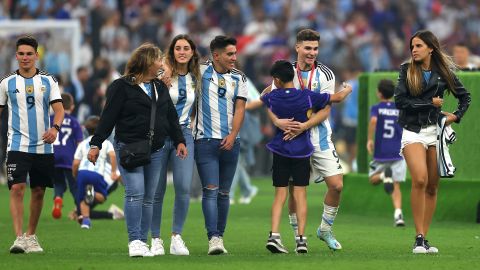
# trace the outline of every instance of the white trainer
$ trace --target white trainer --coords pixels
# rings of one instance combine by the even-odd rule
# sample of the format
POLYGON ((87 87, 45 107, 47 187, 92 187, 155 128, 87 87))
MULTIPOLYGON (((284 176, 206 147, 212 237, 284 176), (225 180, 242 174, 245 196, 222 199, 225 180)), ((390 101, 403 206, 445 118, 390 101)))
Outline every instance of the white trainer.
POLYGON ((214 236, 209 240, 209 244, 208 255, 218 255, 223 253, 224 251, 223 242, 218 236, 214 236))
POLYGON ((112 214, 114 220, 124 219, 124 212, 121 208, 114 204, 111 204, 111 205, 108 210, 108 212, 112 214))
POLYGON ((189 255, 189 251, 184 242, 180 234, 177 234, 171 237, 170 251, 170 254, 175 255, 189 255))
POLYGON ((159 238, 152 238, 151 244, 151 248, 150 251, 153 255, 154 256, 165 255, 165 252, 163 244, 163 240, 159 238))
POLYGON ((220 246, 222 249, 224 254, 227 254, 228 252, 224 246, 223 236, 222 238, 220 235, 219 239, 220 239, 219 243, 220 241, 220 246))
POLYGON ((129 248, 129 256, 132 257, 152 257, 153 255, 150 251, 147 244, 143 242, 140 240, 133 240, 135 241, 131 241, 128 246, 129 248))
POLYGON ((25 253, 26 251, 26 244, 25 240, 24 235, 20 235, 22 236, 17 236, 13 244, 10 248, 10 253, 18 254, 19 253, 25 253))
POLYGON ((39 246, 38 237, 37 239, 36 235, 28 235, 24 234, 25 244, 26 242, 26 247, 25 252, 28 253, 35 253, 42 252, 44 251, 40 245, 39 246))

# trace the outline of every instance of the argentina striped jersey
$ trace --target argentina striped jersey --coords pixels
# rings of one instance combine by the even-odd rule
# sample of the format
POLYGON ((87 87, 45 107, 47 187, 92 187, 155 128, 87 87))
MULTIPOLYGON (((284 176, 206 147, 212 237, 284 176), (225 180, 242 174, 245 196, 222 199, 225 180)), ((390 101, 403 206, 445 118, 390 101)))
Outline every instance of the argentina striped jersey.
POLYGON ((179 75, 172 79, 172 84, 169 90, 169 93, 177 112, 179 120, 180 125, 190 125, 190 116, 192 112, 193 104, 195 100, 195 91, 196 83, 194 77, 189 73, 185 75, 179 75))
POLYGON ((103 176, 105 171, 105 168, 107 161, 108 154, 114 150, 112 143, 106 139, 102 144, 102 148, 100 150, 98 158, 94 165, 88 160, 87 156, 90 149, 90 141, 93 136, 89 136, 89 137, 82 141, 78 146, 75 153, 74 158, 76 160, 80 160, 79 170, 86 170, 97 173, 103 176))
MULTIPOLYGON (((316 67, 313 72, 307 71, 300 71, 304 86, 308 87, 310 81, 311 82, 311 86, 310 90, 319 93, 326 93, 333 94, 335 91, 335 76, 333 72, 326 66, 321 63, 316 63, 316 67)), ((315 149, 322 151, 333 149, 333 144, 331 138, 332 130, 328 118, 316 127, 311 129, 311 141, 315 149)), ((293 65, 295 72, 295 76, 293 81, 294 85, 297 89, 301 89, 301 86, 296 68, 297 64, 296 61, 293 65)))
POLYGON ((0 107, 8 106, 9 110, 8 127, 9 125, 7 151, 16 151, 39 154, 53 154, 53 144, 47 144, 43 142, 42 136, 50 127, 49 107, 51 103, 62 101, 59 88, 55 79, 47 73, 37 69, 36 75, 30 78, 26 78, 20 75, 18 71, 8 75, 0 83, 0 107))
POLYGON ((223 139, 231 132, 233 121, 235 102, 237 98, 246 100, 248 95, 246 84, 246 77, 241 71, 234 69, 226 73, 219 73, 215 71, 212 61, 201 65, 202 83, 200 96, 199 97, 194 130, 195 139, 209 138, 218 139, 223 139))

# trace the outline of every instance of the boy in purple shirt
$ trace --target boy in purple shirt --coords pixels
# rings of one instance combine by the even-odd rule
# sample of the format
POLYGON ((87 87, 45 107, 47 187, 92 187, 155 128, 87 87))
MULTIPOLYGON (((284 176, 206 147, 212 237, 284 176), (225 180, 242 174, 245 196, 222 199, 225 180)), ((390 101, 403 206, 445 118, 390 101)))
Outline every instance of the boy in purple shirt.
MULTIPOLYGON (((308 253, 306 239, 304 232, 307 212, 306 187, 309 183, 310 165, 310 157, 313 151, 313 146, 310 140, 310 134, 308 130, 300 134, 291 140, 283 140, 284 132, 277 128, 275 137, 267 144, 267 148, 273 152, 273 169, 272 178, 275 189, 275 195, 272 207, 272 216, 271 233, 265 247, 273 253, 288 253, 281 241, 279 230, 282 209, 285 203, 288 194, 289 178, 293 178, 293 196, 297 205, 298 233, 295 252, 300 253, 308 253)), ((312 112, 321 109, 330 103, 342 101, 352 90, 351 86, 344 84, 344 89, 334 94, 322 94, 311 91, 304 91, 294 88, 293 82, 294 72, 292 64, 284 60, 278 60, 272 67, 270 73, 273 79, 276 89, 262 96, 261 99, 268 108, 279 118, 293 118, 294 121, 303 122, 307 121, 312 112)))
POLYGON ((393 96, 395 87, 391 80, 381 80, 378 85, 377 90, 377 95, 380 100, 380 102, 372 107, 368 133, 367 151, 373 155, 373 160, 370 164, 369 178, 371 184, 377 185, 383 182, 385 191, 390 195, 395 209, 394 216, 394 226, 405 226, 402 212, 401 199, 400 182, 405 182, 406 176, 406 164, 400 153, 402 133, 403 129, 397 122, 398 120, 399 111, 391 100, 393 96))
POLYGON ((67 93, 62 93, 61 95, 64 109, 65 111, 65 116, 56 140, 54 143, 55 172, 54 185, 54 206, 52 212, 52 216, 56 219, 60 218, 62 214, 61 210, 63 202, 63 195, 67 188, 67 183, 75 203, 76 191, 77 193, 76 183, 72 175, 72 166, 74 154, 78 144, 83 140, 83 133, 81 127, 76 118, 70 115, 74 108, 75 107, 73 97, 67 93))

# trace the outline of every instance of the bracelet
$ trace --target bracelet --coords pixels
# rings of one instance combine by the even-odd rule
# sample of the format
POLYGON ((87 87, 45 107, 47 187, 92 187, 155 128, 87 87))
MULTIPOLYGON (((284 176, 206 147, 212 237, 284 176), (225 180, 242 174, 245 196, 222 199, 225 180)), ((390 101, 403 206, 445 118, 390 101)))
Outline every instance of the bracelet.
POLYGON ((90 149, 99 149, 99 147, 95 145, 90 145, 90 149))
POLYGON ((60 126, 56 124, 55 123, 52 127, 56 129, 58 131, 60 131, 60 126))

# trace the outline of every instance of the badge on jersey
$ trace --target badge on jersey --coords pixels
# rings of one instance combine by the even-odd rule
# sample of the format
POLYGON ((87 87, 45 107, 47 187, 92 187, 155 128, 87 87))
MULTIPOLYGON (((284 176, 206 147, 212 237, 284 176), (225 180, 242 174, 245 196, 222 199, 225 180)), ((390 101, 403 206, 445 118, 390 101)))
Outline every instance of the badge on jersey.
POLYGON ((41 85, 41 89, 40 87, 41 91, 41 92, 45 92, 46 88, 46 86, 45 85, 41 85))
POLYGON ((231 83, 233 88, 235 88, 236 84, 235 80, 234 82, 233 80, 232 83, 231 83))
POLYGON ((315 82, 312 84, 312 90, 317 88, 318 84, 319 83, 315 82))
POLYGON ((30 85, 25 87, 27 88, 25 89, 28 94, 32 94, 34 90, 34 87, 30 85))
POLYGON ((219 87, 224 88, 225 88, 226 84, 225 79, 221 78, 220 80, 219 78, 219 87))

